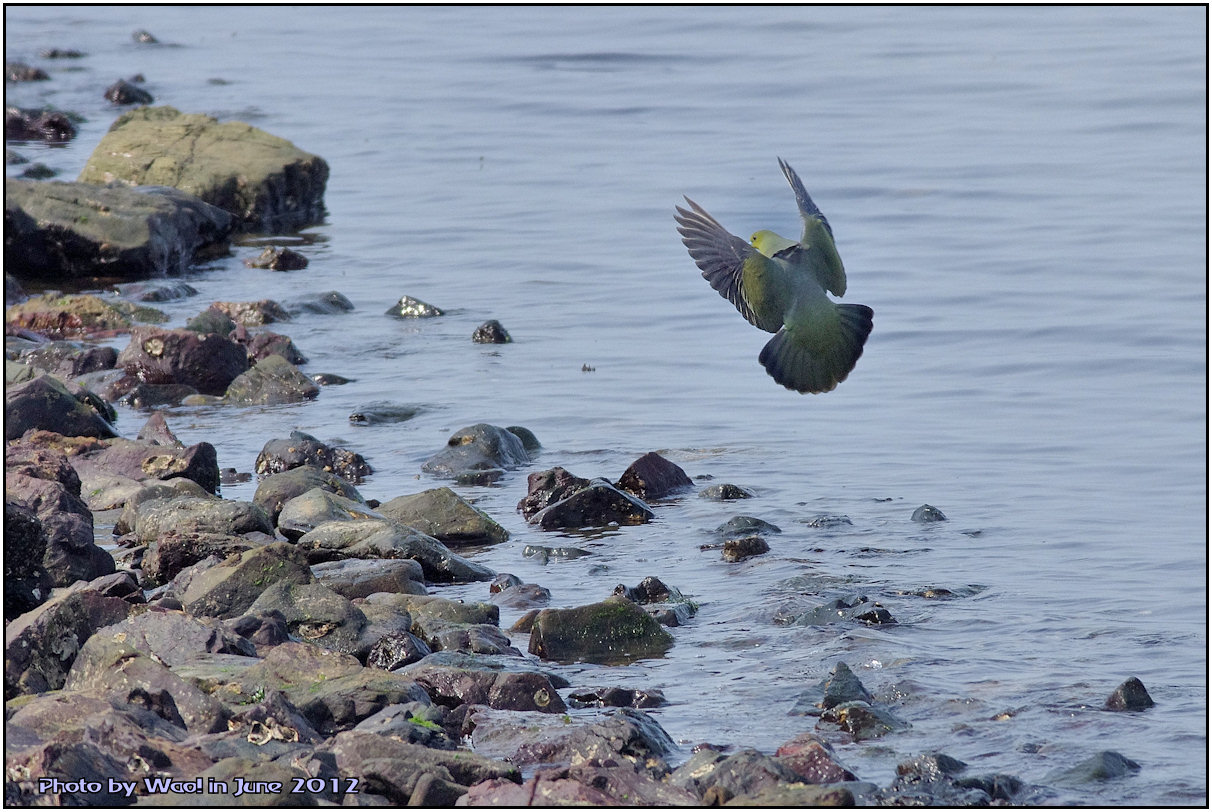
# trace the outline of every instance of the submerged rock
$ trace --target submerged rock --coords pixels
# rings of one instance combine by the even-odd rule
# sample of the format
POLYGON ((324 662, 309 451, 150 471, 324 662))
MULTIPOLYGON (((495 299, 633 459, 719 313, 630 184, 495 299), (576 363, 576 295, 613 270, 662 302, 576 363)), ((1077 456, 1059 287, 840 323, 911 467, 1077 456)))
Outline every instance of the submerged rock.
POLYGON ((233 221, 229 214, 181 190, 158 187, 129 188, 78 183, 24 181, 6 178, 5 211, 5 266, 20 277, 47 280, 96 276, 143 277, 180 274, 198 259, 226 252, 233 221))
POLYGON ((154 98, 149 92, 126 80, 120 79, 104 91, 104 98, 117 105, 127 105, 131 104, 146 105, 154 102, 154 98))
POLYGON ((634 603, 622 597, 611 597, 602 602, 568 609, 542 609, 535 618, 531 631, 529 651, 543 659, 564 662, 592 662, 604 664, 619 664, 645 658, 662 657, 673 644, 673 637, 650 615, 634 603))
POLYGON ((456 478, 463 475, 510 469, 529 463, 530 457, 519 437, 509 430, 488 424, 480 423, 459 430, 450 437, 445 448, 427 460, 422 466, 423 471, 443 478, 456 478))
POLYGON ((1046 777, 1049 783, 1073 786, 1115 779, 1133 772, 1138 772, 1141 768, 1140 764, 1114 751, 1107 750, 1099 752, 1071 767, 1055 770, 1046 777))
POLYGON ((923 523, 946 521, 947 517, 937 508, 928 504, 924 504, 915 509, 911 517, 912 521, 923 523))
POLYGON ((232 215, 242 230, 278 231, 317 223, 324 215, 323 195, 330 168, 323 159, 300 150, 289 142, 241 122, 220 122, 206 115, 184 114, 171 107, 144 107, 119 116, 99 143, 79 178, 84 183, 107 183, 114 180, 133 185, 159 185, 185 190, 232 215))
POLYGON ((726 540, 722 547, 722 557, 726 561, 735 563, 770 551, 769 544, 760 536, 752 535, 739 538, 726 540))
POLYGON ((65 143, 76 136, 77 130, 69 114, 58 111, 24 109, 6 106, 5 115, 5 141, 44 141, 50 143, 65 143))
POLYGON ((728 537, 736 537, 754 534, 758 535, 778 533, 782 532, 780 528, 763 520, 754 517, 737 515, 715 529, 715 533, 728 537))
POLYGON ((306 268, 310 262, 305 256, 289 248, 278 248, 270 246, 265 248, 256 259, 245 259, 244 263, 247 267, 265 269, 276 271, 287 271, 300 270, 306 268))
POLYGON ((350 423, 356 425, 377 425, 403 422, 411 419, 423 410, 420 406, 396 403, 388 401, 376 401, 357 408, 349 416, 350 423))
POLYGON ((755 494, 752 490, 728 483, 723 483, 709 486, 700 491, 698 495, 702 498, 714 501, 729 501, 741 499, 753 498, 755 494))

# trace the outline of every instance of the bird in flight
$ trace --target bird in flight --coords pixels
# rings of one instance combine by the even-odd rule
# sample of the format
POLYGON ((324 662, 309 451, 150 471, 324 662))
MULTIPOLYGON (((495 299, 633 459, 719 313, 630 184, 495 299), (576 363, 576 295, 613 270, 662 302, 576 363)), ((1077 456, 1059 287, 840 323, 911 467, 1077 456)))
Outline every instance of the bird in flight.
POLYGON ((677 205, 675 218, 682 240, 705 279, 754 326, 775 334, 760 352, 759 361, 781 386, 803 393, 822 393, 834 389, 854 368, 872 328, 873 309, 862 304, 837 304, 825 292, 842 297, 848 284, 828 220, 814 203, 796 172, 781 157, 778 162, 793 190, 805 226, 798 243, 767 230, 756 231, 748 242, 731 234, 700 206, 687 197, 688 210, 677 205))

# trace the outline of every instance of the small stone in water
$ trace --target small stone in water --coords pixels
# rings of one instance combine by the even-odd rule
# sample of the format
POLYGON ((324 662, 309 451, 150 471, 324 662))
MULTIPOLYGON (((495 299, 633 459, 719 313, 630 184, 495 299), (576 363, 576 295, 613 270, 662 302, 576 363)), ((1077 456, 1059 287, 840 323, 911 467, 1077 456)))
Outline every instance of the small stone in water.
POLYGON ((403 318, 426 318, 444 315, 443 310, 420 300, 404 295, 400 300, 386 311, 387 315, 403 318))
POLYGON ((500 322, 494 319, 486 322, 479 326, 474 332, 472 336, 472 341, 476 343, 491 344, 498 344, 511 343, 512 339, 508 332, 504 329, 500 322))
POLYGON ((929 504, 923 504, 914 511, 911 518, 912 521, 925 523, 932 522, 946 521, 947 517, 940 510, 929 504))

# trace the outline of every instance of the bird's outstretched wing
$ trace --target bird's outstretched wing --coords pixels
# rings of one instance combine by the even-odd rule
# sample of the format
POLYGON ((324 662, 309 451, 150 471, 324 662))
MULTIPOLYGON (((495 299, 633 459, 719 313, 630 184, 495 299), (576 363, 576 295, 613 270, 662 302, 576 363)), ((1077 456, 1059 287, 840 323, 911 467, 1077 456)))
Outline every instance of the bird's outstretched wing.
POLYGON ((760 272, 771 262, 746 241, 730 233, 698 204, 686 197, 690 210, 677 206, 675 218, 682 240, 704 277, 717 292, 730 301, 751 324, 769 332, 774 332, 781 327, 781 319, 776 323, 768 323, 770 319, 763 320, 746 299, 743 286, 743 279, 748 263, 751 272, 760 272))
POLYGON ((806 222, 810 218, 814 218, 820 221, 828 232, 832 239, 833 232, 825 216, 812 200, 803 183, 797 174, 787 162, 779 158, 779 164, 794 192, 799 210, 806 222))

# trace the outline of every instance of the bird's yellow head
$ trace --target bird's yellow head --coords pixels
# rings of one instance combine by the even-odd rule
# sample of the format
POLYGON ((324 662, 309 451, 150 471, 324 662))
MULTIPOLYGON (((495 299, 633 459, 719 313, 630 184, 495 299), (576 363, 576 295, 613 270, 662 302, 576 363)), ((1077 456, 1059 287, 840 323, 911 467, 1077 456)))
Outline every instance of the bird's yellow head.
POLYGON ((783 237, 769 230, 759 230, 751 236, 750 243, 760 253, 767 257, 772 257, 777 253, 798 243, 783 237))

